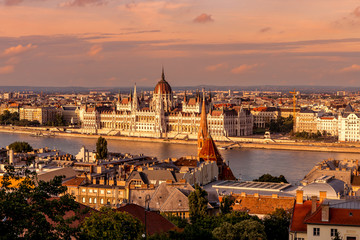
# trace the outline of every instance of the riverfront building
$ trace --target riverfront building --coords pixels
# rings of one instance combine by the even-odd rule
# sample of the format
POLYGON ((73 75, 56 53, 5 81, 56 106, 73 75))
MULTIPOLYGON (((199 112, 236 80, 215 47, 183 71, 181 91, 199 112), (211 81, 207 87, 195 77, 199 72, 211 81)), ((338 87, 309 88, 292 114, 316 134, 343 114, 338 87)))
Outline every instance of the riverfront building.
POLYGON ((194 98, 187 98, 186 93, 181 104, 175 101, 171 87, 165 79, 164 71, 162 74, 162 78, 156 85, 151 99, 147 102, 142 98, 137 96, 136 84, 132 95, 126 98, 119 98, 115 108, 93 107, 83 106, 80 111, 80 119, 83 133, 96 134, 118 135, 167 138, 196 139, 200 124, 200 117, 202 109, 202 104, 206 105, 206 111, 209 130, 212 136, 218 139, 223 137, 252 135, 253 129, 253 117, 249 110, 244 109, 240 106, 236 106, 229 108, 223 108, 217 109, 212 106, 211 96, 206 97, 206 101, 200 102, 200 93, 194 98))

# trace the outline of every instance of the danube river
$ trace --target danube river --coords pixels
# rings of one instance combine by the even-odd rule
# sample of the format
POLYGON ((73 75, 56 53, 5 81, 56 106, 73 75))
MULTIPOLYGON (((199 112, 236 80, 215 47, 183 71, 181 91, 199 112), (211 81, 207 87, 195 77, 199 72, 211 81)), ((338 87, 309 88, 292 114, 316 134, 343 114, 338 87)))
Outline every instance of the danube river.
MULTIPOLYGON (((339 159, 360 159, 360 154, 338 153, 317 152, 305 151, 272 150, 256 149, 240 149, 220 150, 221 154, 229 164, 236 177, 245 180, 252 180, 260 176, 265 173, 269 173, 273 175, 284 175, 289 182, 296 183, 300 181, 317 162, 330 158, 339 159)), ((143 154, 156 157, 159 159, 163 159, 171 157, 176 158, 184 156, 196 155, 197 149, 196 145, 191 145, 164 143, 139 142, 116 140, 108 140, 108 150, 114 152, 129 153, 134 155, 143 153, 143 154)), ((34 148, 47 147, 51 149, 58 149, 73 154, 77 154, 83 145, 90 150, 95 150, 96 139, 83 138, 47 137, 34 137, 24 134, 0 133, 0 147, 4 147, 15 141, 25 141, 30 143, 34 148)))

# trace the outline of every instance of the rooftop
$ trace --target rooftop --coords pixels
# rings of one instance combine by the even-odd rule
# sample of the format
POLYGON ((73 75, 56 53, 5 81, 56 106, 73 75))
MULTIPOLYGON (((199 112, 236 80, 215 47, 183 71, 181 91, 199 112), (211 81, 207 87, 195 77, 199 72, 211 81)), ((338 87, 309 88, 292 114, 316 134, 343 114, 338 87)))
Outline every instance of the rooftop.
POLYGON ((245 182, 229 181, 225 181, 213 186, 213 188, 220 189, 225 189, 246 190, 251 190, 266 191, 270 191, 274 192, 275 191, 279 192, 291 186, 291 184, 285 183, 280 183, 260 182, 247 181, 245 182))

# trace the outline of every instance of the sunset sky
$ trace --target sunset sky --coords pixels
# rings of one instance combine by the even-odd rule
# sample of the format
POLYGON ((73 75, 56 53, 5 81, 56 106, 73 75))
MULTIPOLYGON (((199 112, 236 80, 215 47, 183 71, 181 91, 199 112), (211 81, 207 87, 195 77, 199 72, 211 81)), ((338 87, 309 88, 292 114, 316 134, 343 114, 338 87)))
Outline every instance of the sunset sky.
POLYGON ((166 77, 172 86, 192 86, 201 84, 246 86, 251 85, 319 85, 360 86, 360 0, 312 0, 292 1, 280 0, 170 0, 166 1, 136 0, 0 0, 0 85, 5 85, 113 87, 131 86, 136 82, 138 86, 155 86, 161 74, 161 66, 164 65, 166 77))

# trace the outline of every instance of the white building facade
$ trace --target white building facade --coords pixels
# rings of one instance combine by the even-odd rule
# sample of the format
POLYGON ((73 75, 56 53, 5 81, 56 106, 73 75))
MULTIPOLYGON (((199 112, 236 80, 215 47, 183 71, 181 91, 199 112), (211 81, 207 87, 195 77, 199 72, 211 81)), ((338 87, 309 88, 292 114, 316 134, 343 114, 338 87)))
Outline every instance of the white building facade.
MULTIPOLYGON (((184 99, 183 106, 185 106, 185 111, 175 108, 172 91, 170 86, 165 79, 164 73, 156 86, 149 107, 144 107, 140 108, 141 103, 137 95, 135 86, 133 94, 129 97, 124 99, 120 99, 116 105, 116 109, 93 108, 83 107, 80 111, 80 119, 82 123, 82 129, 83 133, 96 134, 119 135, 146 137, 167 138, 196 139, 200 123, 200 116, 201 102, 192 100, 188 102, 184 99)), ((253 134, 253 117, 250 111, 244 109, 238 106, 231 109, 211 110, 211 99, 207 100, 208 114, 207 118, 210 132, 214 138, 244 136, 253 134)))

